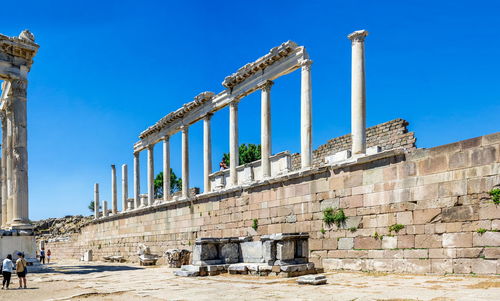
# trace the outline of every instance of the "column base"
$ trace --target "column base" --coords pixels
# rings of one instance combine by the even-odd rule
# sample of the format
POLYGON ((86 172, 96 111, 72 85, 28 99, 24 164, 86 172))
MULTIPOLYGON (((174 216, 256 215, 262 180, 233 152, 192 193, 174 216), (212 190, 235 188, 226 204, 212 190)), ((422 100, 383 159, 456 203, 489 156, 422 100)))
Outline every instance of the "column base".
POLYGON ((34 229, 34 225, 26 221, 20 220, 14 220, 10 225, 10 229, 15 230, 32 230, 34 229))

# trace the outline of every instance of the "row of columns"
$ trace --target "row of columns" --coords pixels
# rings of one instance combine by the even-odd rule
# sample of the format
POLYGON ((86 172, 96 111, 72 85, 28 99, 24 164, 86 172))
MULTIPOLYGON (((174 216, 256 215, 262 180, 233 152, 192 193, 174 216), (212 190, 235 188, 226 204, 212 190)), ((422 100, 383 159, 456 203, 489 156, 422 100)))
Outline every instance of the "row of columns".
POLYGON ((4 107, 1 113, 2 141, 2 157, 0 162, 1 172, 1 195, 2 199, 1 206, 1 228, 31 229, 32 227, 29 221, 28 194, 28 165, 27 142, 27 118, 26 105, 27 99, 26 95, 27 81, 20 79, 8 81, 3 82, 2 90, 7 89, 6 97, 3 101, 4 107))

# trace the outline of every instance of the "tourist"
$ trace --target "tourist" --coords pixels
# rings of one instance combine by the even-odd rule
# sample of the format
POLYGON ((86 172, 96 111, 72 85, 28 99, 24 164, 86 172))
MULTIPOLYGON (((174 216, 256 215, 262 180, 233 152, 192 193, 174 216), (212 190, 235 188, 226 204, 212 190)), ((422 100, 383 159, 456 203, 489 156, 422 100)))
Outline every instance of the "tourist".
POLYGON ((223 157, 222 160, 219 165, 220 166, 220 170, 224 170, 229 168, 228 167, 225 162, 223 157))
POLYGON ((42 247, 40 251, 40 262, 43 264, 45 264, 45 251, 43 247, 42 247))
POLYGON ((51 255, 51 251, 49 248, 47 251, 47 264, 50 264, 51 255))
POLYGON ((27 263, 25 259, 24 258, 24 253, 18 253, 19 258, 17 259, 16 264, 16 272, 19 279, 19 288, 23 288, 23 283, 25 289, 27 288, 26 281, 27 267, 27 263))
POLYGON ((2 289, 8 289, 9 287, 12 272, 14 268, 14 265, 12 261, 12 255, 8 253, 7 258, 3 260, 2 267, 2 277, 3 275, 2 289))

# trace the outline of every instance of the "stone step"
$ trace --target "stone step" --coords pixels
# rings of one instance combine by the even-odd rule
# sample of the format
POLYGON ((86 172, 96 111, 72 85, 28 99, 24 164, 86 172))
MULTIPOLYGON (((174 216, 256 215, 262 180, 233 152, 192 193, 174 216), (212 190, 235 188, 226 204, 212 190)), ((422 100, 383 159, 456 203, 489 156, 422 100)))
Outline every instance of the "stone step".
POLYGON ((326 276, 325 275, 321 275, 315 274, 317 275, 307 275, 299 277, 297 280, 298 283, 301 284, 317 285, 326 284, 327 282, 326 276))

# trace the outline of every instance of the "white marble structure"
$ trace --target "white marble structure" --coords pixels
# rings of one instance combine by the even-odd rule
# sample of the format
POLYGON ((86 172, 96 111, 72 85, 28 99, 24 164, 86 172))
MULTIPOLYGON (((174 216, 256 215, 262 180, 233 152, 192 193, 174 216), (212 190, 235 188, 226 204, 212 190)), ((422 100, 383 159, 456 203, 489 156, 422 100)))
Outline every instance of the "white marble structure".
POLYGON ((18 37, 9 37, 0 34, 0 78, 3 82, 1 87, 0 106, 0 114, 2 122, 2 148, 1 171, 2 204, 1 209, 2 216, 0 225, 4 229, 31 229, 28 211, 28 164, 27 141, 27 78, 32 64, 39 47, 34 41, 34 35, 25 29, 18 37))

